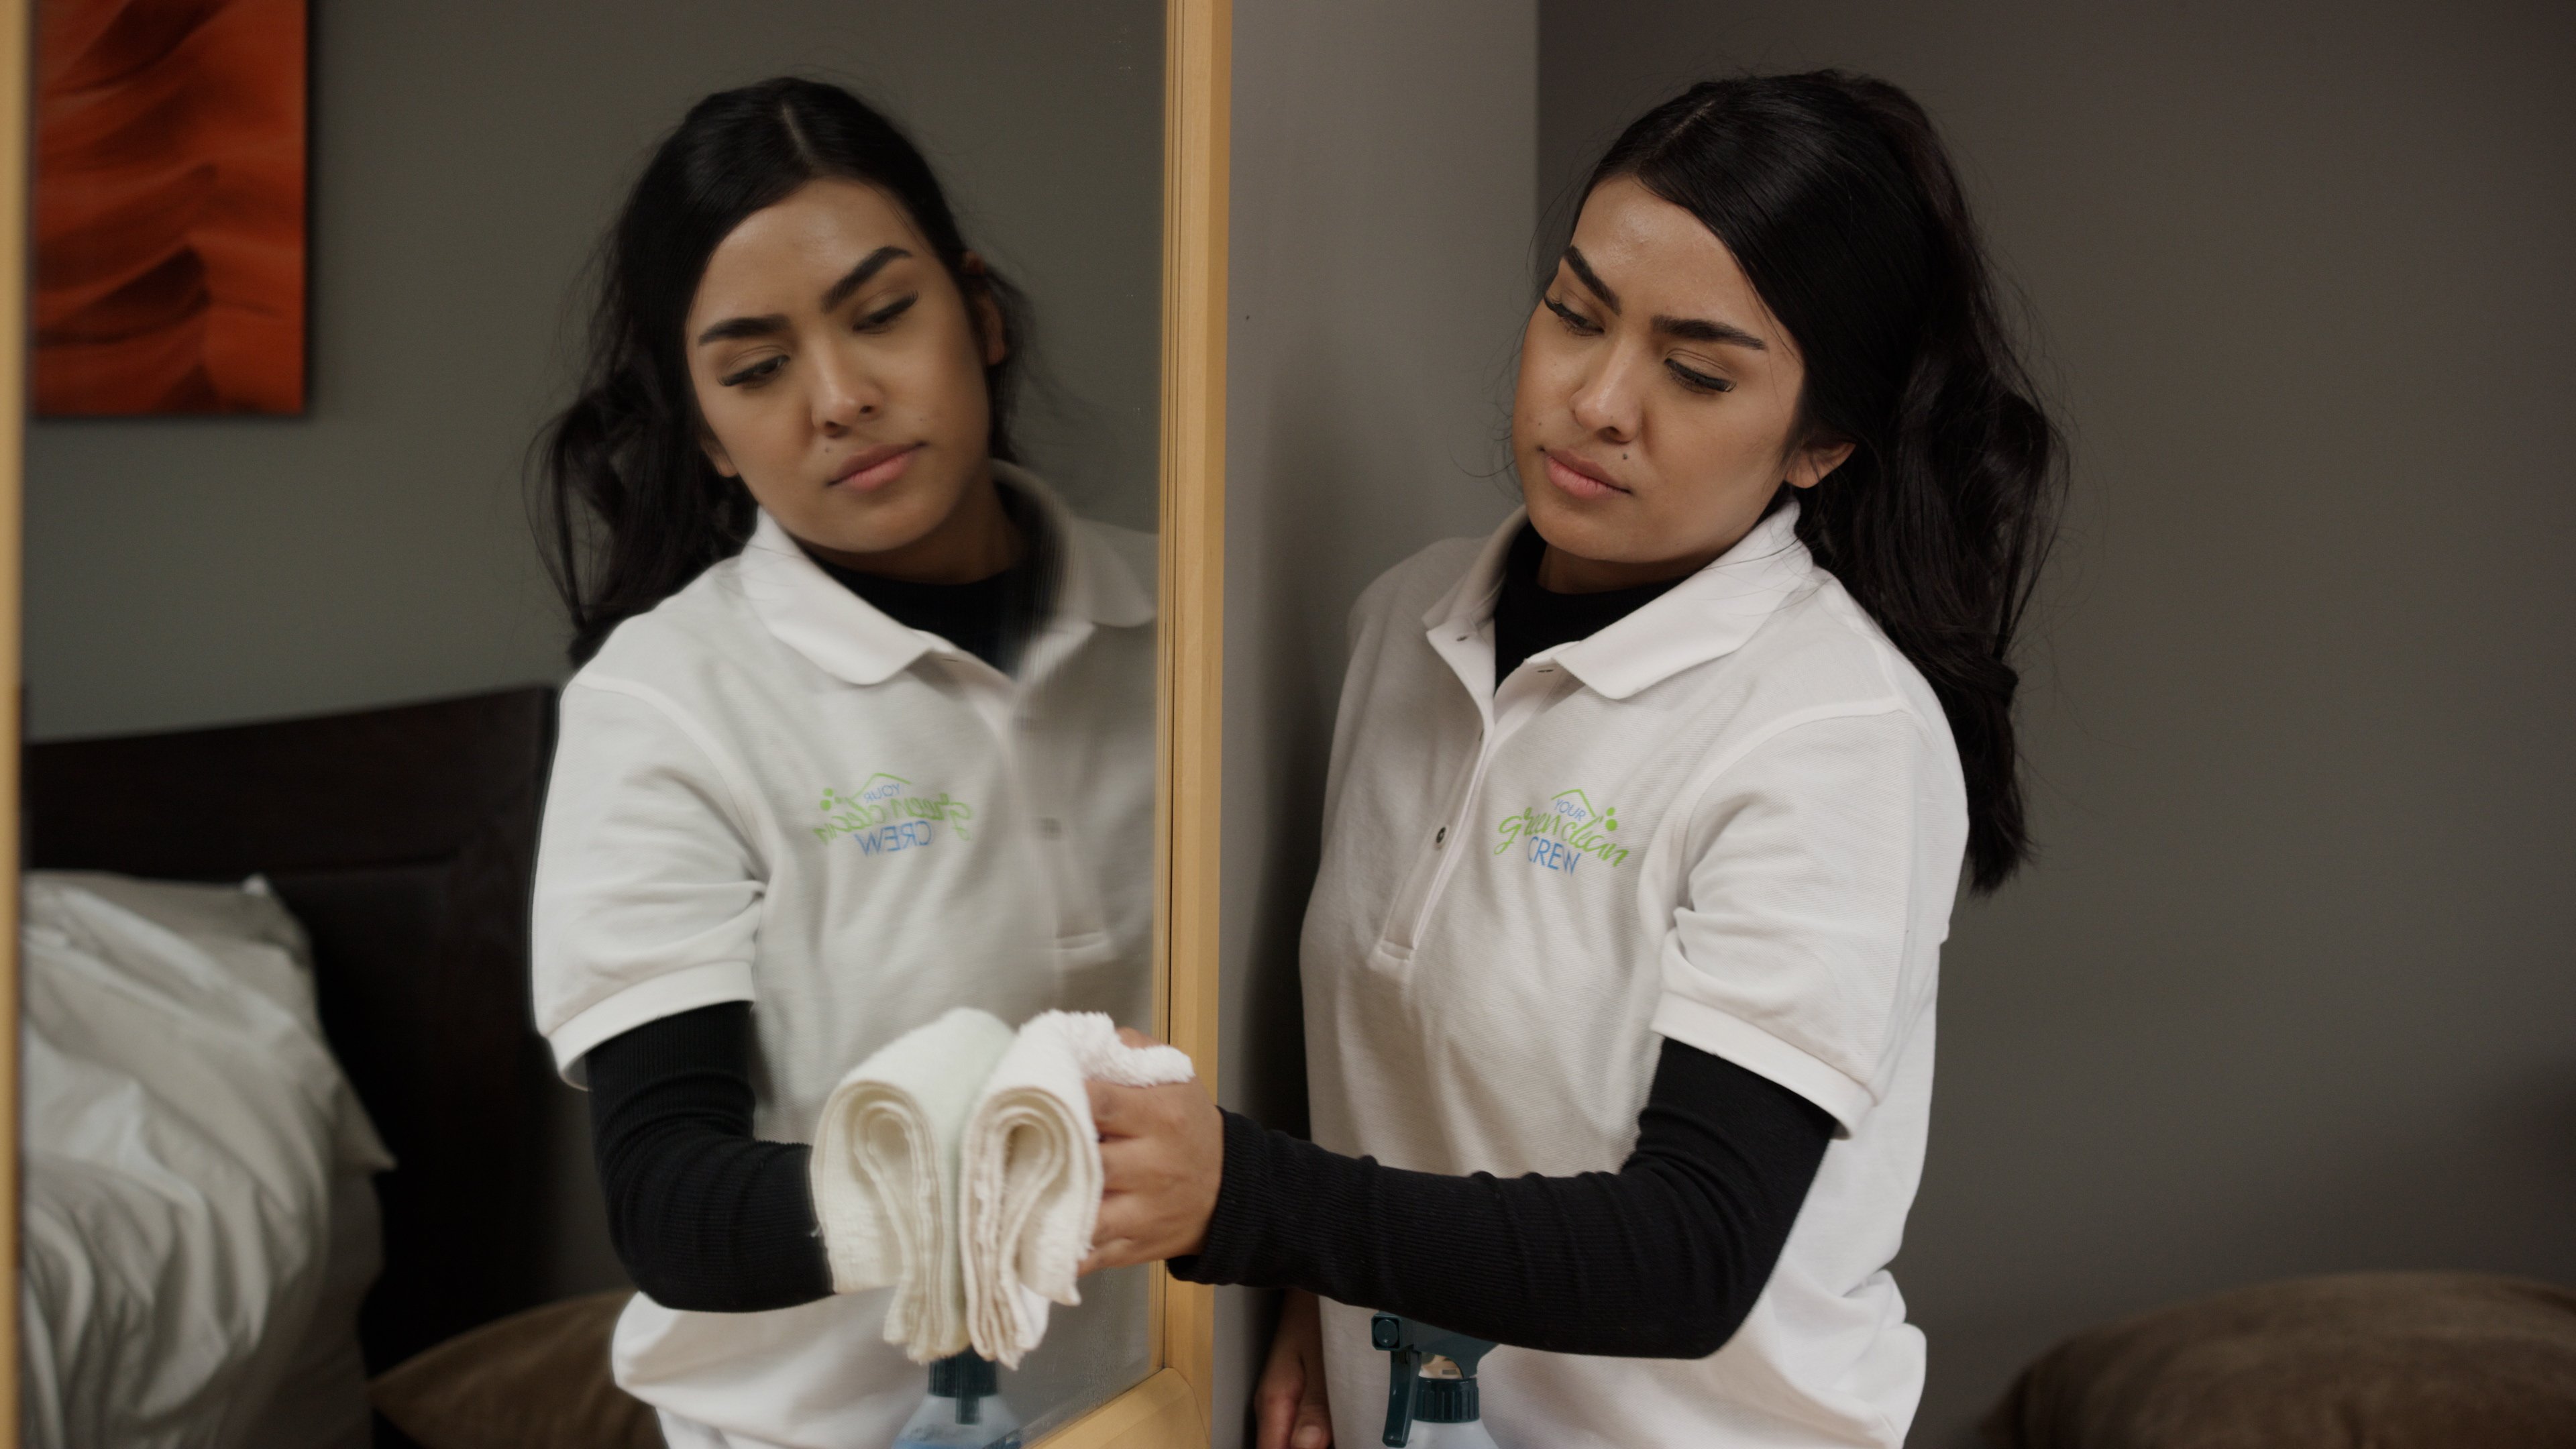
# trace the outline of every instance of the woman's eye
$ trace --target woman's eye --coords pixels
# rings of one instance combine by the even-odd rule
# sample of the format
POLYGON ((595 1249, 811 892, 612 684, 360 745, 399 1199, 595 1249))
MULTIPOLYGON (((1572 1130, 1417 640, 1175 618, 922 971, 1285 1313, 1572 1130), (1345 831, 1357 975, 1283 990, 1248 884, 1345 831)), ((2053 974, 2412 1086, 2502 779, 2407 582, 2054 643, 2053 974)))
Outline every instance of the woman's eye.
POLYGON ((857 330, 864 332, 881 331, 911 308, 918 301, 918 294, 911 294, 863 316, 857 325, 857 330))
POLYGON ((721 379, 721 385, 728 387, 758 386, 766 381, 782 367, 787 359, 783 354, 769 357, 749 367, 740 370, 721 379))
POLYGON ((1666 367, 1684 386, 1696 391, 1718 393, 1730 392, 1734 385, 1731 380, 1697 371, 1678 362, 1667 360, 1666 367))
POLYGON ((1572 331, 1579 335, 1587 336, 1597 334, 1600 330, 1596 325, 1552 297, 1545 297, 1542 303, 1552 312, 1572 331))

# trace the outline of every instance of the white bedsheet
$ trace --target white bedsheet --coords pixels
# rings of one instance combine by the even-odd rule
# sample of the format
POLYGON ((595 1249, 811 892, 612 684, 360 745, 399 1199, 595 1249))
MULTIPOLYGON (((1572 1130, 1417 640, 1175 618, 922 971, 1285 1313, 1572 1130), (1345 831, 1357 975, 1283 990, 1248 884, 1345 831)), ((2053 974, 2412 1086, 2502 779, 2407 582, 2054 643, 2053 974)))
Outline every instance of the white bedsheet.
POLYGON ((369 1174, 392 1164, 321 1037, 302 933, 260 882, 237 889, 46 873, 27 876, 23 891, 23 1443, 30 1446, 191 1446, 364 1444, 367 1419, 354 1335, 354 1309, 379 1255, 369 1174))

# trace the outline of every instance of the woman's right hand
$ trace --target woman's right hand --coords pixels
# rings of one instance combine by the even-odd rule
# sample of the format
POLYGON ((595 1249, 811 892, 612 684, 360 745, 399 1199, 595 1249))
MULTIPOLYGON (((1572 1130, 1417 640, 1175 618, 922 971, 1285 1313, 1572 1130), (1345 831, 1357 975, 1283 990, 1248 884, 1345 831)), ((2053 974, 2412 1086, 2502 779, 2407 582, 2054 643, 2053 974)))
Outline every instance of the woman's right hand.
POLYGON ((1324 1375, 1319 1306, 1312 1292, 1290 1288, 1286 1295, 1271 1348, 1254 1397, 1257 1420, 1257 1449, 1325 1449, 1332 1444, 1332 1424, 1324 1375))

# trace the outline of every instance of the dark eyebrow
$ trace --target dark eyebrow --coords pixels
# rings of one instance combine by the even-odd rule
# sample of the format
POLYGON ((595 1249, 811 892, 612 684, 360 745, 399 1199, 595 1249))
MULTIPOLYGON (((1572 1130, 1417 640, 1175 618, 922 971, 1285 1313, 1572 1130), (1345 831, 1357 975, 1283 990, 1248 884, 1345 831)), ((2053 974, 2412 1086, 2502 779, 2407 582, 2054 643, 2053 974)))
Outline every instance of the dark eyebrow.
POLYGON ((696 343, 702 345, 723 340, 774 335, 788 331, 788 319, 782 314, 769 314, 764 316, 731 318, 711 326, 697 336, 696 343))
POLYGON ((888 245, 878 248, 854 267, 822 295, 821 308, 828 312, 845 300, 885 267, 896 260, 910 257, 912 253, 901 247, 888 245))
POLYGON ((1659 315, 1652 320, 1653 331, 1684 339, 1731 344, 1755 350, 1767 350, 1767 344, 1757 337, 1729 324, 1699 319, 1678 318, 1659 315))
MULTIPOLYGON (((892 262, 913 256, 907 249, 889 245, 876 249, 824 292, 821 303, 822 310, 829 311, 836 307, 892 262)), ((695 339, 699 345, 726 340, 777 335, 789 331, 789 320, 784 314, 768 314, 763 316, 730 318, 710 326, 695 339)))
POLYGON ((1616 313, 1620 307, 1617 294, 1598 277, 1577 247, 1569 245, 1563 255, 1564 262, 1610 311, 1616 313))
MULTIPOLYGON (((1657 315, 1652 322, 1653 331, 1688 340, 1727 343, 1756 350, 1767 350, 1767 346, 1760 338, 1730 324, 1712 321, 1657 315)), ((1620 310, 1617 294, 1600 279, 1577 248, 1569 245, 1562 257, 1565 263, 1613 314, 1620 310)))

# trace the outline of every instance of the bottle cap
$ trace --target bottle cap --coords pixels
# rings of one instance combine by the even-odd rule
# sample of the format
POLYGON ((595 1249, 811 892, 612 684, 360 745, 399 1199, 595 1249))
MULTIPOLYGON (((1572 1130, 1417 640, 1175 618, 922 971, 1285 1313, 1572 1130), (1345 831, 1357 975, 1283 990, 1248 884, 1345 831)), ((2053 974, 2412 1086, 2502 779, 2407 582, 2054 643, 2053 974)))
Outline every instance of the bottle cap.
POLYGON ((1473 1422, 1479 1420, 1479 1401, 1477 1380, 1471 1379, 1443 1379, 1423 1378, 1417 1384, 1414 1417, 1424 1423, 1449 1424, 1473 1422))
POLYGON ((980 1398, 994 1395, 999 1387, 996 1365, 970 1350, 935 1362, 929 1368, 929 1393, 949 1398, 980 1398))

